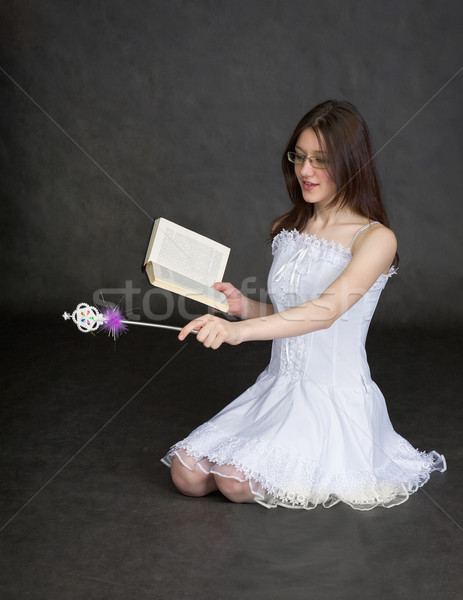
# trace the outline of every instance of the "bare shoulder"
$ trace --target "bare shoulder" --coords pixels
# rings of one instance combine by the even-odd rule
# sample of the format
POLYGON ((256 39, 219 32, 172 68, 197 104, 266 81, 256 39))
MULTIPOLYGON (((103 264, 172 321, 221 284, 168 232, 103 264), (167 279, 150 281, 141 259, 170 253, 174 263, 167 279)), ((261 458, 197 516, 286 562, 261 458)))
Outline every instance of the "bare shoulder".
POLYGON ((362 232, 355 241, 352 250, 353 261, 352 262, 364 269, 373 269, 377 275, 382 272, 387 274, 391 265, 393 264, 397 249, 397 240, 395 235, 392 230, 381 224, 375 224, 362 232))
POLYGON ((379 223, 368 228, 359 235, 352 248, 353 253, 361 249, 367 249, 369 252, 375 248, 384 252, 392 253, 394 256, 397 249, 397 240, 393 231, 387 227, 379 223))

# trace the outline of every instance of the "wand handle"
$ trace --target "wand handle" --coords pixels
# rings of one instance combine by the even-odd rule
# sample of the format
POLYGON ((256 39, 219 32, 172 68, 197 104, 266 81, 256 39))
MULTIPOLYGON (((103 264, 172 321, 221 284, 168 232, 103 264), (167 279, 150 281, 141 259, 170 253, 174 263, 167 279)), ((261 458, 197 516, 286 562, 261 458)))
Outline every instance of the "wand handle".
MULTIPOLYGON (((121 320, 122 323, 130 325, 137 325, 151 327, 166 329, 170 330, 181 331, 183 327, 172 326, 159 324, 142 322, 125 320, 121 320)), ((192 333, 197 333, 197 331, 193 329, 192 333)))

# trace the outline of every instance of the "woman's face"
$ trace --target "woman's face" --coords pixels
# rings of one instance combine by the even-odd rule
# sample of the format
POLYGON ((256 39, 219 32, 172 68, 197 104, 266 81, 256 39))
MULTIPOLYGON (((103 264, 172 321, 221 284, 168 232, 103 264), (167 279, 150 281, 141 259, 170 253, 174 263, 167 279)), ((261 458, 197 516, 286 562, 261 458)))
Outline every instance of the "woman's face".
MULTIPOLYGON (((334 181, 330 177, 328 169, 315 168, 310 164, 309 160, 305 160, 302 165, 294 164, 295 173, 301 188, 303 199, 308 203, 327 204, 332 200, 337 191, 337 187, 334 181)), ((316 135, 312 128, 306 128, 300 135, 297 140, 294 151, 306 157, 315 157, 323 159, 329 159, 322 150, 316 135)))

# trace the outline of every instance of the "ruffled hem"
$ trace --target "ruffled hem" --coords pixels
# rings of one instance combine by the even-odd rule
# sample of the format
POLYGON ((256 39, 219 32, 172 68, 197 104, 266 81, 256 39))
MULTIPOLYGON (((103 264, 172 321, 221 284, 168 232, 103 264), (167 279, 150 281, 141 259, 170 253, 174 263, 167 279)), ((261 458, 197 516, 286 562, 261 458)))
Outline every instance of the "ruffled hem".
POLYGON ((291 456, 286 452, 267 444, 267 451, 260 455, 262 460, 266 461, 265 469, 259 470, 248 465, 257 463, 255 454, 249 461, 230 457, 224 458, 232 447, 239 454, 236 438, 231 440, 215 450, 201 451, 185 440, 173 446, 162 462, 170 467, 174 456, 178 457, 182 464, 191 471, 199 467, 205 474, 211 474, 243 482, 247 481, 255 502, 267 508, 280 507, 310 510, 320 505, 328 509, 342 501, 353 509, 366 511, 378 507, 390 508, 403 503, 428 481, 433 471, 445 472, 446 468, 446 459, 435 451, 428 453, 416 451, 404 438, 398 436, 399 440, 395 450, 382 466, 370 472, 360 470, 341 473, 331 471, 306 458, 291 456), (269 478, 269 464, 274 476, 269 478), (266 469, 267 475, 262 474, 266 469))

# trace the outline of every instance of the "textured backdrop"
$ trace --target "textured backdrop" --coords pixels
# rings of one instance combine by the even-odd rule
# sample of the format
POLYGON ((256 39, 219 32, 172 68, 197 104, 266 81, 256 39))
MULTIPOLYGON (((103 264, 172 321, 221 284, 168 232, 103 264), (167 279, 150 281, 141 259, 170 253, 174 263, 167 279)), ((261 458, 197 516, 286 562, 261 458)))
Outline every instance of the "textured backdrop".
MULTIPOLYGON (((285 0, 221 0, 43 1, 36 3, 24 1, 3 2, 1 77, 2 92, 2 309, 12 313, 58 313, 92 297, 98 288, 126 289, 128 280, 137 289, 131 304, 162 314, 170 300, 158 292, 147 297, 150 286, 140 269, 154 217, 164 216, 232 247, 226 278, 238 285, 250 275, 250 287, 264 288, 271 257, 266 241, 271 220, 287 210, 288 202, 279 165, 281 152, 295 123, 309 107, 327 98, 347 99, 356 104, 370 125, 392 226, 399 239, 400 271, 388 286, 378 310, 379 324, 440 326, 452 318, 462 322, 463 278, 461 230, 463 214, 459 180, 462 168, 462 3, 417 1, 394 2, 285 0)), ((193 312, 202 308, 192 302, 187 308, 193 312)))

